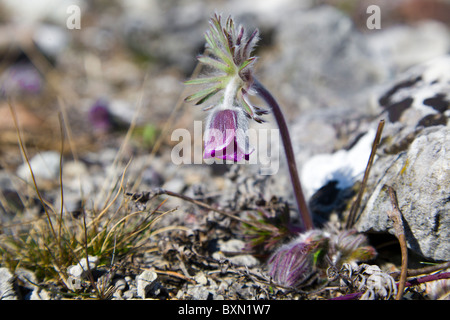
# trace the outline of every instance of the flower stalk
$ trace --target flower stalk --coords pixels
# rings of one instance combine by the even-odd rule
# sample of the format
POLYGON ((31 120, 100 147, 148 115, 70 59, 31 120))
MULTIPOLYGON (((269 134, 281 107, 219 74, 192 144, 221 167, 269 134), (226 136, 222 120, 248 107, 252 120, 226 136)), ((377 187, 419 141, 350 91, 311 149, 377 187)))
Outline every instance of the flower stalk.
POLYGON ((294 194, 303 225, 304 229, 308 230, 312 230, 314 227, 310 212, 306 202, 299 177, 295 158, 289 132, 284 116, 280 107, 277 102, 267 89, 257 80, 255 79, 253 86, 253 88, 257 93, 271 108, 273 114, 277 122, 277 124, 280 130, 280 134, 282 139, 288 165, 289 172, 294 192, 294 194))

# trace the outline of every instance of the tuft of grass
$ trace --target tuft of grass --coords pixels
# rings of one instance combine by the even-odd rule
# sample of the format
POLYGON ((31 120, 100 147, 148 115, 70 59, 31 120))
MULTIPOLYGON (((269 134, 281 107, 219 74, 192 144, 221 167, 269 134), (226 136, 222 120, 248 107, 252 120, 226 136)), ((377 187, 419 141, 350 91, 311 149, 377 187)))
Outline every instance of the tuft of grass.
MULTIPOLYGON (((31 173, 31 185, 45 214, 41 217, 33 220, 0 227, 0 264, 14 272, 19 268, 24 268, 34 272, 38 281, 37 286, 49 287, 53 284, 57 284, 58 290, 62 288, 60 293, 74 297, 89 297, 104 298, 112 294, 111 287, 105 286, 101 283, 95 283, 91 270, 86 270, 89 274, 89 281, 82 291, 77 291, 70 285, 67 270, 69 266, 77 264, 88 256, 97 256, 100 265, 113 267, 115 260, 125 259, 141 250, 145 250, 151 236, 156 231, 155 224, 163 215, 172 211, 160 211, 165 201, 157 204, 150 204, 143 209, 138 207, 125 194, 124 180, 129 163, 123 171, 121 177, 114 181, 110 193, 102 208, 88 210, 84 203, 78 216, 63 211, 64 197, 64 190, 62 179, 62 157, 60 163, 60 184, 61 210, 56 210, 51 203, 45 200, 45 195, 41 193, 28 159, 27 151, 23 142, 13 106, 10 102, 10 107, 17 133, 19 147, 31 173)), ((64 141, 62 126, 61 128, 61 149, 64 141)))

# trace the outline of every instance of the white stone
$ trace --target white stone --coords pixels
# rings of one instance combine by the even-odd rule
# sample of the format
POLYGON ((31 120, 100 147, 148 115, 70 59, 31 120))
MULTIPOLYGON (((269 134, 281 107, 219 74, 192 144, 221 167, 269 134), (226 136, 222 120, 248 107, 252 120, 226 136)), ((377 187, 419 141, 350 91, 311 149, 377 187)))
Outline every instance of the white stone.
MULTIPOLYGON (((59 177, 60 167, 60 154, 55 151, 47 151, 36 154, 32 159, 29 160, 31 169, 36 180, 42 179, 45 180, 54 180, 59 177)), ((31 175, 30 170, 28 164, 24 162, 17 170, 17 175, 24 180, 31 181, 31 175)))
POLYGON ((350 187, 355 183, 357 179, 361 179, 367 165, 370 155, 373 142, 376 130, 372 129, 362 137, 352 149, 348 150, 340 150, 332 154, 323 154, 314 156, 305 163, 301 172, 301 178, 304 188, 305 195, 308 199, 315 192, 330 181, 335 180, 338 182, 337 188, 344 189, 350 187))
POLYGON ((144 270, 137 278, 137 295, 143 299, 145 299, 147 294, 152 287, 157 278, 157 274, 153 271, 148 270, 144 270))

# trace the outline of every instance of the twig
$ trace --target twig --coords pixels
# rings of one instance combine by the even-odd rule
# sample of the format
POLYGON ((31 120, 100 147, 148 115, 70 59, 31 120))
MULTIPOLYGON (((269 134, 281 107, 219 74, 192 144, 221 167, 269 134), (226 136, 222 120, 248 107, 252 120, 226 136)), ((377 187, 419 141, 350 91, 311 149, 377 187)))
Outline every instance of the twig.
POLYGON ((362 183, 360 188, 356 199, 352 205, 346 225, 346 229, 351 229, 354 223, 356 217, 356 213, 358 212, 361 201, 367 182, 369 175, 375 156, 378 145, 379 145, 385 121, 384 120, 380 120, 374 141, 373 141, 371 153, 366 167, 362 183))
MULTIPOLYGON (((82 214, 82 216, 84 236, 84 246, 86 258, 87 272, 88 277, 90 282, 98 297, 101 297, 100 291, 98 287, 95 284, 95 283, 90 265, 88 250, 88 237, 87 233, 86 216, 86 212, 83 207, 82 214)), ((85 271, 81 264, 79 262, 79 266, 85 271)))
POLYGON ((155 269, 154 271, 158 274, 174 277, 180 279, 194 284, 196 283, 195 280, 191 279, 191 278, 177 272, 168 270, 159 270, 155 269))
MULTIPOLYGON (((428 274, 434 272, 445 269, 450 268, 450 262, 446 262, 434 265, 416 269, 410 269, 406 272, 409 277, 416 276, 424 274, 428 274)), ((395 279, 400 276, 401 272, 402 271, 398 271, 390 273, 391 276, 395 279)))
POLYGON ((61 144, 60 154, 59 165, 59 179, 61 198, 60 218, 59 225, 58 237, 58 241, 61 241, 61 236, 63 220, 64 204, 64 198, 63 177, 63 163, 64 141, 65 139, 64 134, 63 119, 61 113, 59 113, 59 122, 60 126, 61 144))
POLYGON ((450 272, 446 272, 442 273, 439 273, 431 275, 429 275, 418 278, 411 279, 406 282, 405 281, 405 286, 408 287, 413 286, 432 281, 440 280, 445 279, 450 279, 450 272))
POLYGON ((155 197, 162 195, 166 195, 179 198, 186 201, 190 202, 223 215, 230 218, 245 224, 251 225, 257 228, 272 231, 270 228, 241 218, 233 214, 238 212, 230 212, 216 208, 205 203, 201 201, 197 200, 185 195, 163 189, 164 188, 157 188, 152 191, 148 192, 136 193, 126 193, 126 195, 131 196, 133 200, 141 202, 145 202, 149 201, 155 197))
POLYGON ((402 219, 402 215, 398 207, 398 203, 395 191, 391 186, 387 186, 389 195, 393 209, 392 211, 388 211, 388 217, 392 220, 394 224, 394 228, 396 236, 400 244, 402 259, 401 266, 401 270, 400 277, 398 285, 398 290, 396 298, 397 300, 401 300, 405 286, 407 275, 408 256, 406 238, 405 240, 404 228, 402 219))
POLYGON ((341 296, 334 298, 333 298, 329 300, 353 300, 358 299, 362 296, 364 292, 355 292, 357 293, 346 294, 348 295, 341 296))
MULTIPOLYGON (((443 272, 445 273, 440 273, 421 277, 412 279, 405 282, 405 287, 410 287, 422 284, 423 283, 439 280, 446 279, 450 279, 450 272, 443 272)), ((355 292, 357 293, 353 293, 338 297, 330 299, 331 300, 352 300, 360 298, 364 293, 365 292, 355 292)))

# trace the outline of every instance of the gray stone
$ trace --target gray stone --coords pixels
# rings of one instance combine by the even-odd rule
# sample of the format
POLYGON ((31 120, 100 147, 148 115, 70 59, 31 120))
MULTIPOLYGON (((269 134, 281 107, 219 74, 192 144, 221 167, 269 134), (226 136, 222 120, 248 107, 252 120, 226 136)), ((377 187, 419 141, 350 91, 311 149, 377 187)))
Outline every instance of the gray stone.
POLYGON ((200 285, 207 285, 208 283, 208 279, 204 273, 203 272, 199 272, 199 273, 195 275, 194 279, 197 284, 200 285))
POLYGON ((45 290, 33 290, 31 294, 29 299, 32 300, 51 300, 51 297, 49 293, 45 290))
POLYGON ((131 288, 133 289, 130 289, 124 292, 122 297, 124 298, 122 299, 129 300, 135 298, 137 295, 137 289, 135 288, 131 288))
POLYGON ((123 279, 120 278, 120 279, 115 280, 114 282, 114 286, 116 289, 117 290, 123 291, 125 290, 127 286, 127 282, 123 279))
POLYGON ((37 281, 35 274, 31 271, 24 269, 18 268, 13 275, 7 268, 0 268, 0 300, 16 300, 20 299, 27 300, 49 300, 50 298, 49 294, 44 290, 40 290, 38 286, 36 285, 37 281))
POLYGON ((450 48, 450 32, 446 25, 437 21, 430 20, 428 21, 421 21, 416 24, 410 25, 401 24, 384 29, 383 28, 377 32, 372 32, 368 34, 368 39, 371 50, 376 52, 385 57, 385 63, 395 70, 403 71, 424 61, 446 54, 450 48))
POLYGON ((90 269, 91 271, 95 269, 97 265, 98 261, 98 257, 89 256, 87 260, 89 261, 89 268, 88 267, 86 262, 86 258, 81 258, 79 264, 70 266, 68 269, 68 273, 72 276, 77 278, 84 279, 86 278, 88 274, 88 270, 90 269))
POLYGON ((20 288, 19 292, 23 293, 22 294, 21 299, 29 300, 33 299, 38 296, 39 288, 37 285, 37 280, 36 275, 31 271, 23 268, 19 268, 15 271, 15 275, 17 284, 20 288))
POLYGON ((81 258, 79 264, 70 266, 67 270, 68 274, 68 283, 67 283, 70 288, 74 290, 78 290, 82 288, 82 281, 88 279, 89 271, 92 271, 96 269, 98 261, 98 257, 90 256, 88 257, 89 265, 89 269, 86 262, 86 258, 81 258))
MULTIPOLYGON (((33 157, 30 161, 30 165, 34 176, 38 183, 42 180, 55 180, 59 177, 60 167, 60 154, 55 151, 46 151, 38 154, 33 157)), ((17 175, 24 180, 31 181, 31 175, 29 167, 26 162, 19 167, 17 171, 17 175)))
POLYGON ((154 290, 155 286, 157 286, 157 275, 154 271, 146 270, 145 270, 138 276, 136 280, 137 282, 137 295, 143 299, 145 299, 150 292, 154 290))
POLYGON ((450 188, 449 152, 450 148, 449 131, 450 56, 446 55, 413 67, 400 75, 396 81, 386 88, 386 92, 379 97, 378 101, 385 112, 382 117, 387 118, 382 141, 379 147, 378 157, 371 170, 365 197, 362 204, 363 209, 355 227, 360 231, 388 232, 393 233, 392 224, 387 215, 387 210, 393 210, 385 185, 393 187, 396 191, 400 208, 404 219, 406 238, 410 249, 427 258, 437 260, 450 260, 450 204, 449 200, 450 188))
POLYGON ((436 260, 450 260, 450 204, 449 200, 450 192, 450 172, 449 168, 450 158, 449 153, 450 147, 449 132, 450 126, 439 126, 426 129, 415 138, 408 150, 396 155, 389 155, 377 161, 373 167, 373 177, 367 191, 370 196, 361 215, 356 224, 357 229, 362 232, 370 231, 394 233, 393 226, 386 212, 393 209, 385 185, 392 186, 396 191, 399 207, 403 215, 406 237, 409 248, 425 257, 436 260))
MULTIPOLYGON (((369 157, 375 129, 380 119, 386 121, 375 161, 370 172, 369 180, 361 205, 361 213, 355 225, 360 232, 393 232, 392 224, 386 212, 393 209, 384 185, 390 185, 396 190, 400 207, 404 216, 407 240, 410 249, 429 259, 446 260, 450 259, 449 210, 450 181, 449 170, 449 130, 450 56, 446 55, 415 66, 398 75, 395 79, 382 86, 374 86, 373 90, 376 95, 376 113, 380 115, 370 122, 364 123, 352 133, 353 137, 361 136, 351 148, 343 149, 335 139, 334 144, 337 151, 318 154, 311 150, 309 159, 299 162, 302 174, 302 180, 307 197, 333 180, 338 181, 337 188, 344 189, 350 187, 357 181, 361 181, 369 157)), ((313 150, 310 146, 306 145, 303 149, 313 150)), ((329 112, 325 108, 324 115, 329 112)), ((328 140, 333 144, 333 138, 328 140)))
POLYGON ((200 286, 195 286, 191 288, 188 291, 188 293, 191 297, 188 299, 195 300, 210 300, 214 298, 214 293, 210 291, 210 289, 206 287, 199 285, 200 286))
POLYGON ((230 239, 232 240, 224 241, 220 240, 219 242, 220 252, 214 252, 212 256, 217 260, 221 260, 225 259, 230 261, 232 264, 242 266, 253 267, 259 264, 259 261, 253 256, 249 254, 245 254, 237 255, 235 254, 243 251, 245 247, 245 242, 241 240, 237 239, 230 239), (228 256, 223 252, 232 252, 233 254, 232 256, 228 256))
POLYGON ((9 270, 9 269, 2 267, 4 268, 0 268, 0 300, 16 300, 18 299, 16 293, 14 289, 14 276, 9 270))

